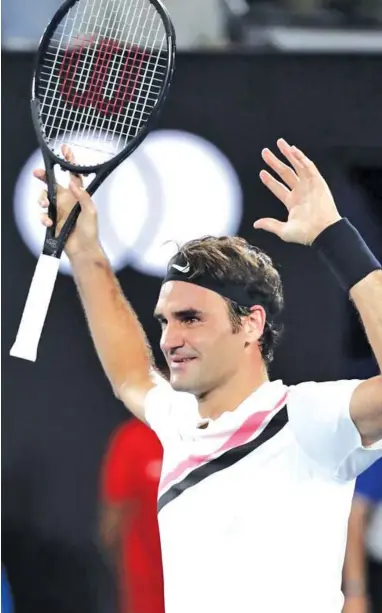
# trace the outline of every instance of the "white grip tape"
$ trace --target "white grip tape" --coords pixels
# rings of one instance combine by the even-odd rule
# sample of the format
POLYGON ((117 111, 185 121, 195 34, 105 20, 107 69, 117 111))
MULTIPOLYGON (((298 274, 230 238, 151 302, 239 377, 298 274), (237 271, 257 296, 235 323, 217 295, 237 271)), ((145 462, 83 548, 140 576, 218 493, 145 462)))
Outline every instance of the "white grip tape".
POLYGON ((61 259, 41 254, 38 261, 29 291, 15 342, 10 352, 10 355, 16 357, 32 361, 36 361, 38 346, 57 276, 61 259))

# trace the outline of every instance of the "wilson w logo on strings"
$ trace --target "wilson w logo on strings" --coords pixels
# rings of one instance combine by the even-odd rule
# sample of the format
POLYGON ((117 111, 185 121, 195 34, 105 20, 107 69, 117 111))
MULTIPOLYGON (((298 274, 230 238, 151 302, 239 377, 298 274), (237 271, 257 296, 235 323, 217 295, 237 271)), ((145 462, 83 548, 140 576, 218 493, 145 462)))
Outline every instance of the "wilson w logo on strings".
POLYGON ((112 115, 121 113, 126 107, 129 102, 137 102, 142 89, 146 90, 144 82, 150 60, 151 54, 137 46, 123 47, 113 39, 103 39, 96 41, 88 37, 82 41, 82 46, 65 50, 59 72, 59 77, 61 94, 71 106, 80 109, 93 108, 103 115, 112 115))

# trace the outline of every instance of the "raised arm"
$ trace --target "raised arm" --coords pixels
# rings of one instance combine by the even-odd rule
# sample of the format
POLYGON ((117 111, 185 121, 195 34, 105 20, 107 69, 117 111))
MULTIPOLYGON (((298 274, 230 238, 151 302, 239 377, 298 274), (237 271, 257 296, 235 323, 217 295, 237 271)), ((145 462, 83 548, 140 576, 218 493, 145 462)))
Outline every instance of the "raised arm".
MULTIPOLYGON (((96 207, 87 192, 83 189, 80 178, 72 176, 69 189, 59 187, 57 196, 58 206, 58 222, 57 227, 59 232, 74 203, 79 201, 81 205, 81 212, 76 225, 66 244, 66 252, 71 262, 74 276, 97 353, 116 396, 140 419, 144 422, 144 403, 146 394, 155 384, 155 377, 159 377, 154 371, 151 353, 145 334, 132 307, 124 296, 108 261, 99 243, 96 207)), ((34 175, 45 183, 45 174, 43 170, 35 170, 34 175)), ((40 204, 45 210, 48 204, 45 190, 40 199, 40 204)), ((42 216, 42 222, 46 227, 52 223, 45 212, 42 216)), ((64 155, 68 160, 72 160, 72 152, 67 148, 63 148, 64 155)))
MULTIPOLYGON (((138 418, 144 421, 144 402, 146 394, 155 384, 153 380, 153 366, 150 349, 145 334, 133 309, 125 297, 105 255, 99 246, 95 246, 92 250, 79 252, 70 256, 74 276, 96 350, 102 365, 115 393, 138 418)), ((83 206, 94 206, 85 192, 79 199, 83 206)))
MULTIPOLYGON (((353 301, 360 314, 369 341, 382 373, 382 272, 380 264, 373 255, 355 228, 345 219, 340 216, 329 188, 314 163, 310 160, 298 149, 287 144, 284 140, 280 139, 278 145, 281 152, 289 162, 290 166, 282 162, 268 148, 263 151, 263 159, 279 176, 283 182, 278 181, 268 172, 264 170, 260 173, 260 178, 268 188, 285 206, 289 213, 287 222, 266 218, 257 220, 253 227, 274 233, 286 242, 294 242, 313 247, 326 262, 340 284, 353 301)), ((382 439, 382 374, 361 383, 354 391, 350 403, 350 414, 361 436, 363 444, 368 446, 382 439)))
MULTIPOLYGON (((382 373, 382 270, 373 272, 356 284, 350 291, 350 296, 358 310, 369 341, 377 360, 379 367, 382 373)), ((355 390, 351 399, 350 412, 361 434, 365 444, 371 444, 382 439, 382 376, 380 375, 360 384, 355 390)))

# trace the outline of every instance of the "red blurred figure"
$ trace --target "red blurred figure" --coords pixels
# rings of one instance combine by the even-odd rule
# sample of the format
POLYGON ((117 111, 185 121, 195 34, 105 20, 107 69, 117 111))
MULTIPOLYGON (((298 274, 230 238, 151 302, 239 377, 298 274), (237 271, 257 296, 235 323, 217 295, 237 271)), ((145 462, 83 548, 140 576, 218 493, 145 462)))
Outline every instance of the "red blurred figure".
POLYGON ((161 554, 157 515, 157 495, 163 454, 162 446, 154 432, 138 420, 132 419, 118 428, 111 440, 104 462, 102 478, 102 495, 101 534, 103 542, 112 555, 118 573, 120 606, 121 613, 164 613, 163 583, 161 554))

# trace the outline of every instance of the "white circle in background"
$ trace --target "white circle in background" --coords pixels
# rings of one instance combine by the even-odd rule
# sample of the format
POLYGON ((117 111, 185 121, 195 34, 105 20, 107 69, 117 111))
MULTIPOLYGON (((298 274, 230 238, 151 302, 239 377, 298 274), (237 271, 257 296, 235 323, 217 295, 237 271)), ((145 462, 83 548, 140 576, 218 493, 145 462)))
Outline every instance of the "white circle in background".
MULTIPOLYGON (((242 189, 236 172, 228 158, 214 145, 200 136, 176 130, 163 130, 151 133, 139 148, 139 154, 146 157, 160 179, 161 194, 158 194, 155 184, 148 190, 150 215, 145 223, 150 225, 150 216, 160 220, 150 243, 142 251, 139 242, 134 244, 129 235, 132 218, 131 207, 122 214, 117 204, 117 199, 112 199, 110 213, 115 219, 114 223, 121 240, 129 240, 134 256, 130 264, 140 272, 161 276, 165 273, 168 260, 174 253, 177 245, 207 234, 216 235, 235 234, 240 224, 242 213, 242 189)), ((150 175, 144 177, 150 187, 150 175)), ((130 197, 128 180, 125 187, 130 197)), ((136 207, 133 198, 131 200, 134 211, 136 207)))
MULTIPOLYGON (((136 152, 116 169, 94 195, 99 215, 100 237, 114 270, 119 270, 128 264, 144 274, 163 276, 169 259, 176 249, 176 245, 207 234, 217 235, 231 235, 237 232, 242 217, 242 191, 237 173, 228 159, 217 147, 203 138, 187 132, 172 130, 163 130, 151 133, 139 147, 136 152)), ((39 221, 40 209, 36 203, 42 188, 42 183, 32 176, 32 169, 43 166, 41 153, 37 151, 32 154, 23 167, 17 181, 14 194, 14 206, 16 222, 23 240, 36 257, 41 253, 45 232, 39 221)), ((61 272, 70 274, 70 264, 64 253, 60 267, 61 272)), ((58 169, 56 175, 60 182, 67 184, 68 175, 58 169)), ((92 177, 87 177, 86 185, 92 177)))

